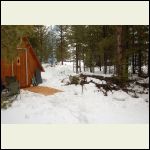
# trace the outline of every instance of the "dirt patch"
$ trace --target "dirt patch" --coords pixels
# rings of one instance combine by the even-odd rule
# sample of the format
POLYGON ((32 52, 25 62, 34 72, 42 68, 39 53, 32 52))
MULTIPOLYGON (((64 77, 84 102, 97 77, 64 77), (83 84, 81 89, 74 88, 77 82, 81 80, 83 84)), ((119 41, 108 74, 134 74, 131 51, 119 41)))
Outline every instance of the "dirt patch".
POLYGON ((48 87, 39 86, 36 86, 32 87, 24 88, 24 90, 26 90, 37 93, 42 94, 46 96, 48 95, 52 95, 58 92, 64 92, 62 91, 54 88, 48 87))

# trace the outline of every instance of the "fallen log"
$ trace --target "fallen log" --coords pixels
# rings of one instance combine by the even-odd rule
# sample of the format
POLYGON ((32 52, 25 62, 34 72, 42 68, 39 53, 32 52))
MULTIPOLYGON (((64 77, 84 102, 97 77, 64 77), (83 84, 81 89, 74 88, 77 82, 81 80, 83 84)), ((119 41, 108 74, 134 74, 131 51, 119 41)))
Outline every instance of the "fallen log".
POLYGON ((149 88, 149 83, 139 83, 137 80, 135 83, 140 86, 144 88, 149 88))
POLYGON ((141 92, 136 91, 132 89, 127 88, 130 87, 130 83, 135 83, 145 88, 148 88, 149 86, 149 84, 145 83, 139 83, 135 80, 131 79, 133 80, 130 79, 126 80, 120 80, 119 78, 112 76, 114 77, 106 77, 102 76, 94 75, 81 74, 80 76, 85 79, 87 79, 87 77, 90 77, 95 78, 101 80, 105 80, 106 82, 106 84, 99 84, 95 82, 92 80, 88 82, 84 82, 87 84, 91 82, 92 83, 94 83, 97 88, 101 90, 104 94, 105 95, 107 96, 107 92, 110 91, 112 92, 113 90, 117 91, 118 90, 122 90, 127 93, 129 94, 129 92, 134 94, 133 97, 138 98, 137 93, 142 94, 147 94, 147 92, 144 92, 144 90, 141 92))
POLYGON ((90 77, 95 78, 100 80, 104 80, 108 83, 106 84, 115 84, 121 88, 123 88, 128 85, 129 85, 129 83, 136 81, 134 80, 129 80, 131 79, 125 80, 121 80, 118 78, 114 76, 110 77, 106 77, 97 75, 92 75, 82 74, 79 76, 83 77, 87 77, 85 78, 90 77))

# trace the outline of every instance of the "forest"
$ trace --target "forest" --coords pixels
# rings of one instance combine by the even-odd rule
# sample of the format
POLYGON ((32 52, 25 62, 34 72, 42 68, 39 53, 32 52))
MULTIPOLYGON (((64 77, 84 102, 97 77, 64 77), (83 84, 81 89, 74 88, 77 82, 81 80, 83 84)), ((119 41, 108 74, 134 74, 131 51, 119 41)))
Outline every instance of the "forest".
POLYGON ((100 71, 103 65, 104 69, 103 70, 106 75, 110 71, 109 66, 114 66, 114 74, 119 78, 125 80, 133 74, 138 74, 139 77, 145 76, 149 76, 149 69, 146 70, 148 71, 143 70, 143 66, 147 66, 149 68, 148 57, 149 55, 149 26, 143 25, 126 25, 122 26, 104 25, 66 25, 46 26, 40 25, 30 26, 5 26, 1 26, 1 39, 2 37, 1 45, 1 49, 2 57, 11 60, 17 55, 16 48, 15 48, 19 42, 20 38, 23 36, 27 36, 33 47, 41 62, 47 62, 49 56, 55 54, 57 61, 61 61, 62 65, 65 60, 75 61, 75 69, 77 73, 82 71, 80 66, 82 60, 84 65, 84 70, 89 67, 90 71, 94 73, 94 67, 99 67, 100 71), (129 65, 132 69, 131 73, 128 72, 129 65))

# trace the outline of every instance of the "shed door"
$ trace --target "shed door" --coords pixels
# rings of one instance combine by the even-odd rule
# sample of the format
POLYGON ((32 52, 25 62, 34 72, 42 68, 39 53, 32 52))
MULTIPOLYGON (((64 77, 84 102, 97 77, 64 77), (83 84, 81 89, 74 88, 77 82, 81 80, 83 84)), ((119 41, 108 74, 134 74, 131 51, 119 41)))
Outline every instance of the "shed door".
POLYGON ((26 87, 26 73, 25 62, 26 60, 24 54, 20 54, 17 58, 16 66, 17 78, 20 84, 20 87, 26 87))

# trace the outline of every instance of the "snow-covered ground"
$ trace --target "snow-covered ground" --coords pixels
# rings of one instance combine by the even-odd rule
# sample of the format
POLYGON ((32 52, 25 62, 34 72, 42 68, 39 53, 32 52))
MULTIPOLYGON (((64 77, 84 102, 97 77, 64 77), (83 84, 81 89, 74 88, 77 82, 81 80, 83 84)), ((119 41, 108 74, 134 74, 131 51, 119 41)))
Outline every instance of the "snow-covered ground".
MULTIPOLYGON (((69 75, 73 75, 73 71, 72 63, 67 62, 63 65, 58 65, 54 67, 51 67, 47 64, 43 64, 44 69, 45 67, 45 72, 42 73, 43 83, 40 85, 45 86, 52 87, 65 91, 63 92, 57 93, 53 95, 47 96, 42 95, 35 93, 27 91, 21 90, 21 94, 15 102, 11 105, 13 106, 5 110, 1 110, 1 119, 2 123, 14 123, 12 124, 21 123, 149 123, 149 102, 145 102, 145 100, 149 100, 149 94, 142 95, 138 98, 134 98, 122 91, 118 91, 108 92, 108 96, 104 96, 102 92, 98 91, 98 90, 93 83, 87 84, 84 87, 83 94, 82 89, 80 85, 66 85, 62 82, 62 79, 68 79, 69 75)), ((96 81, 95 78, 95 82, 104 82, 102 81, 96 81)), ((88 80, 92 80, 89 77, 88 80)))

